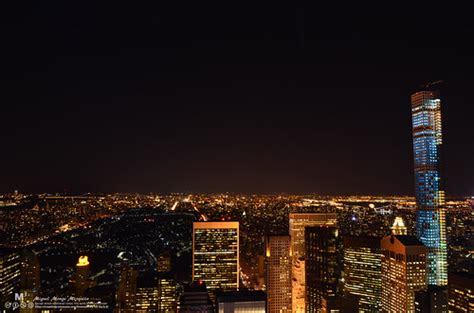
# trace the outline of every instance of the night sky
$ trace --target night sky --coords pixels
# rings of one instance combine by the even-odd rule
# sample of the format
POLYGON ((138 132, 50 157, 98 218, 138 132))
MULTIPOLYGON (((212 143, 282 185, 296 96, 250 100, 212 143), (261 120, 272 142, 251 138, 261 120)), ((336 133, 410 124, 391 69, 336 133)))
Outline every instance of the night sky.
POLYGON ((472 95, 474 88, 474 25, 471 9, 459 7, 390 7, 394 2, 368 7, 358 5, 306 6, 229 2, 214 4, 176 2, 176 6, 129 3, 97 4, 39 1, 25 7, 1 8, 1 53, 0 192, 10 192, 15 189, 25 192, 195 192, 357 194, 413 194, 413 184, 410 94, 422 83, 442 79, 445 180, 448 195, 474 195, 474 104, 472 95))

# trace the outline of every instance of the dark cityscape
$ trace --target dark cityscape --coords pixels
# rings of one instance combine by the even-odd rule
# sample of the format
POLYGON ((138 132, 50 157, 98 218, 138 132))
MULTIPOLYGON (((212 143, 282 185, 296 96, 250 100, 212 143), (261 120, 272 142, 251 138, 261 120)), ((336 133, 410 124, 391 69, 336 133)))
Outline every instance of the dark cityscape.
POLYGON ((219 312, 319 313, 332 312, 474 312, 474 107, 470 102, 474 68, 474 25, 470 8, 414 4, 410 8, 331 4, 242 4, 164 3, 92 4, 39 2, 30 4, 10 3, 2 10, 1 91, 2 97, 0 207, 0 312, 48 313, 53 312, 219 312))

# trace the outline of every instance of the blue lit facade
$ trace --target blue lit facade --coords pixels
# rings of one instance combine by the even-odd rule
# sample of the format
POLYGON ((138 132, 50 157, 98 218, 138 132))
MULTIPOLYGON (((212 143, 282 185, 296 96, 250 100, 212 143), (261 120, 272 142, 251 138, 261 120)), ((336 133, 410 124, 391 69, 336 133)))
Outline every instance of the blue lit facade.
POLYGON ((431 285, 447 286, 447 255, 444 198, 444 193, 442 189, 440 169, 440 150, 442 143, 441 112, 439 94, 435 91, 418 91, 411 96, 415 177, 415 190, 417 206, 417 220, 416 225, 417 235, 420 240, 427 248, 427 283, 431 285))

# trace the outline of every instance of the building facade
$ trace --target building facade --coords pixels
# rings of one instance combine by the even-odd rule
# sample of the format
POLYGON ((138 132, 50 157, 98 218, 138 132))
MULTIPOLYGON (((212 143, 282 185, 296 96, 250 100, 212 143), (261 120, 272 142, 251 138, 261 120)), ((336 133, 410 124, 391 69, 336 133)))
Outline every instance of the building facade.
POLYGON ((291 240, 292 281, 292 312, 305 312, 305 296, 306 298, 305 283, 306 278, 305 269, 305 228, 310 226, 333 225, 337 224, 337 213, 289 213, 289 233, 291 240))
POLYGON ((445 213, 444 204, 444 192, 442 187, 440 158, 442 142, 441 111, 441 102, 438 91, 432 90, 422 90, 411 95, 414 162, 415 190, 417 206, 416 229, 418 238, 427 247, 427 284, 442 286, 447 285, 447 255, 445 213))
POLYGON ((291 279, 291 266, 290 243, 290 237, 287 235, 266 236, 266 252, 265 256, 266 272, 266 287, 268 307, 268 313, 288 313, 292 311, 291 302, 291 290, 292 286, 291 279))
POLYGON ((211 294, 211 298, 214 298, 212 294, 217 290, 229 291, 238 289, 239 285, 239 222, 193 222, 193 259, 192 276, 194 281, 205 281, 207 289, 211 294))
POLYGON ((458 313, 459 312, 465 313, 470 312, 474 312, 474 275, 466 273, 449 273, 449 311, 458 313))
POLYGON ((21 257, 19 253, 13 250, 7 249, 0 252, 0 304, 2 308, 5 302, 14 300, 14 293, 17 292, 20 285, 21 271, 21 257))
POLYGON ((157 279, 158 291, 158 308, 157 312, 163 313, 170 312, 176 312, 177 308, 177 296, 176 283, 170 273, 158 273, 157 279))
POLYGON ((415 292, 426 289, 426 248, 416 237, 403 235, 392 235, 384 237, 381 241, 382 259, 382 312, 388 312, 411 313, 415 312, 415 292))
POLYGON ((333 226, 316 226, 314 227, 305 227, 305 233, 306 259, 305 263, 306 285, 306 312, 310 313, 321 312, 323 305, 322 300, 334 297, 338 294, 338 290, 340 275, 338 244, 339 236, 337 227, 333 226))
POLYGON ((356 296, 359 298, 359 312, 376 312, 381 310, 381 297, 382 293, 381 278, 381 259, 382 257, 380 245, 380 238, 376 237, 354 236, 344 236, 344 294, 356 296))
POLYGON ((139 313, 156 312, 158 307, 159 297, 158 286, 138 286, 136 293, 136 310, 135 312, 139 313))

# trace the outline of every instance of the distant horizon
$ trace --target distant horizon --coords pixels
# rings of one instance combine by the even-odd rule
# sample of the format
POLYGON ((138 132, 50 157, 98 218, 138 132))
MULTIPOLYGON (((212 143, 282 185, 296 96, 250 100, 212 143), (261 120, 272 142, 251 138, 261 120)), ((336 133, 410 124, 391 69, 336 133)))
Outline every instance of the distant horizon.
MULTIPOLYGON (((143 195, 166 196, 177 195, 188 196, 186 195, 213 196, 227 195, 236 196, 294 196, 333 197, 398 197, 415 198, 415 195, 401 194, 327 194, 305 193, 289 193, 285 192, 275 193, 240 193, 228 191, 224 192, 205 193, 199 192, 171 192, 167 193, 157 192, 116 192, 112 191, 108 192, 76 192, 78 193, 70 192, 22 192, 21 190, 17 190, 18 194, 27 195, 42 195, 75 196, 85 196, 89 195, 93 196, 98 195, 113 195, 117 194, 128 195, 143 195)), ((474 198, 474 195, 447 195, 445 199, 462 198, 474 198)), ((0 195, 13 195, 15 191, 14 189, 12 192, 0 193, 0 195)))

